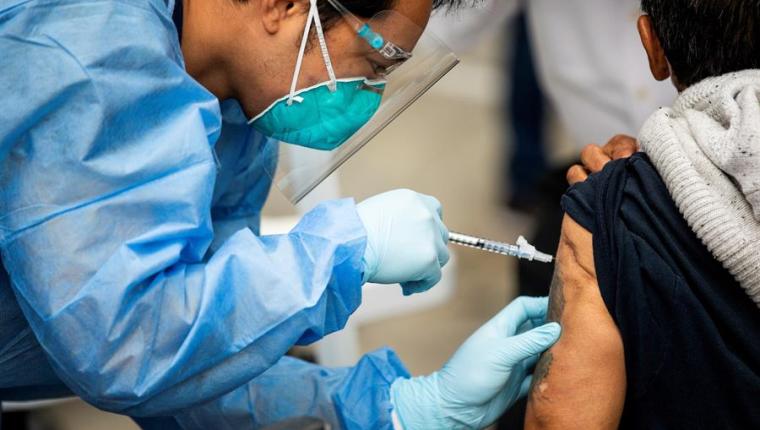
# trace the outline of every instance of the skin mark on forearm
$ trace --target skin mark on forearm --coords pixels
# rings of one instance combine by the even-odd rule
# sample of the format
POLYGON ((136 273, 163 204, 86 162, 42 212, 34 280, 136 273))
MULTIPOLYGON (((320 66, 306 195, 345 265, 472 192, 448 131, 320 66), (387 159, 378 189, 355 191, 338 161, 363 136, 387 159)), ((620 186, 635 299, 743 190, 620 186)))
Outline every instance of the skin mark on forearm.
POLYGON ((537 396, 541 396, 546 387, 544 380, 548 374, 550 370, 553 359, 553 355, 550 351, 546 351, 541 357, 535 368, 531 385, 530 394, 531 400, 535 400, 537 396))
POLYGON ((547 317, 547 321, 560 322, 564 311, 565 304, 564 287, 560 274, 560 268, 558 264, 555 269, 550 289, 549 306, 547 317))
MULTIPOLYGON (((551 321, 560 322, 564 310, 565 302, 562 280, 560 276, 560 268, 558 264, 555 269, 550 291, 548 315, 547 316, 547 321, 551 321)), ((530 392, 530 400, 535 401, 548 387, 545 379, 549 374, 553 360, 553 356, 551 351, 545 351, 539 360, 534 371, 530 392)))

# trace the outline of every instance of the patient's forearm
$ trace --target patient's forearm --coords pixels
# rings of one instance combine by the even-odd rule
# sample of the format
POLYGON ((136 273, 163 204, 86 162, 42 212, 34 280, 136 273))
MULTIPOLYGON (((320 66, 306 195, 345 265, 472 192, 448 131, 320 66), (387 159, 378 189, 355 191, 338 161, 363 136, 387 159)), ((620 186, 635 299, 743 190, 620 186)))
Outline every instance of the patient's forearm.
POLYGON ((526 428, 532 429, 555 428, 582 428, 586 429, 617 428, 622 411, 625 389, 625 372, 622 342, 618 331, 603 302, 595 276, 591 235, 566 216, 550 296, 549 320, 561 322, 563 328, 562 337, 550 350, 543 354, 536 368, 530 394, 526 419, 526 428))

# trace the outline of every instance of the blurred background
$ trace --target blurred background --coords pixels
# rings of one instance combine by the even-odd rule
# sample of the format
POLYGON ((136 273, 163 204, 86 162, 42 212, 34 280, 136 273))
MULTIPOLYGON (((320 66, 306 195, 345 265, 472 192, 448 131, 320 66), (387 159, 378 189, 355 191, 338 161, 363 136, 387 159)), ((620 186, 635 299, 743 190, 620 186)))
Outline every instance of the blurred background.
MULTIPOLYGON (((533 0, 529 3, 485 0, 477 9, 436 17, 429 27, 461 56, 461 63, 450 73, 332 176, 311 198, 296 209, 274 189, 265 211, 263 233, 273 233, 286 229, 319 198, 352 197, 358 200, 395 188, 408 188, 437 197, 443 203, 445 223, 452 230, 512 243, 522 234, 541 250, 554 254, 561 216, 558 200, 566 188, 564 173, 586 143, 603 143, 617 133, 634 134, 648 114, 675 95, 666 84, 655 84, 648 75, 645 58, 638 44, 635 22, 639 14, 637 0, 533 0)), ((344 332, 330 336, 320 344, 293 353, 331 365, 349 365, 364 353, 386 345, 395 349, 413 375, 435 372, 459 346, 475 330, 519 294, 546 295, 552 268, 476 251, 456 247, 442 283, 430 294, 402 300, 399 287, 367 287, 362 308, 344 332)), ((81 401, 72 400, 12 415, 29 423, 29 429, 137 429, 131 420, 95 410, 81 401)), ((502 427, 519 428, 519 413, 502 427)))

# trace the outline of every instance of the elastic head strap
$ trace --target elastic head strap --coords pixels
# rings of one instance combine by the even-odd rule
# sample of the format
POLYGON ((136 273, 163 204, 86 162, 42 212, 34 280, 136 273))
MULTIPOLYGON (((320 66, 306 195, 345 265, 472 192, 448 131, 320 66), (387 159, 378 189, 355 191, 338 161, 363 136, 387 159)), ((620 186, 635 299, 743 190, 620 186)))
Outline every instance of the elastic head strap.
POLYGON ((292 106, 297 88, 297 84, 310 32, 312 20, 315 24, 317 35, 324 63, 326 67, 330 81, 328 88, 334 92, 337 88, 337 81, 327 47, 321 22, 318 11, 317 0, 310 0, 310 6, 306 24, 300 47, 294 72, 287 104, 292 106))
POLYGON ((329 79, 330 80, 329 89, 334 92, 337 86, 337 81, 327 47, 320 16, 319 16, 317 4, 317 0, 310 0, 314 10, 315 11, 314 16, 315 23, 318 39, 323 58, 323 60, 327 70, 329 79))

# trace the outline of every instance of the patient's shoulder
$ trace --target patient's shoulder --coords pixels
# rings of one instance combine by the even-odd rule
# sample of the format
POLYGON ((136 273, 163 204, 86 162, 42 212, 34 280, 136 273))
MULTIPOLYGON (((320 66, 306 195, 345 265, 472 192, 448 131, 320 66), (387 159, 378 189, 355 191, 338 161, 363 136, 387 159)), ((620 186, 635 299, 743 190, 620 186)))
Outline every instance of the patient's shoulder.
POLYGON ((616 160, 608 163, 602 171, 592 175, 585 181, 570 187, 562 199, 563 210, 584 228, 593 233, 599 229, 604 228, 617 218, 621 211, 628 211, 631 207, 623 203, 635 202, 638 206, 642 204, 646 207, 664 207, 678 214, 665 185, 647 155, 640 152, 628 158, 616 160))
MULTIPOLYGON (((668 288, 685 265, 694 265, 693 260, 715 265, 711 256, 691 230, 673 201, 666 186, 646 154, 638 153, 631 157, 611 162, 599 173, 591 176, 588 180, 569 189, 562 201, 562 206, 567 215, 593 235, 593 251, 599 283, 604 299, 614 316, 619 292, 619 280, 624 278, 630 280, 643 277, 658 280, 661 287, 668 288)), ((624 283, 623 287, 631 292, 633 287, 624 283)))

